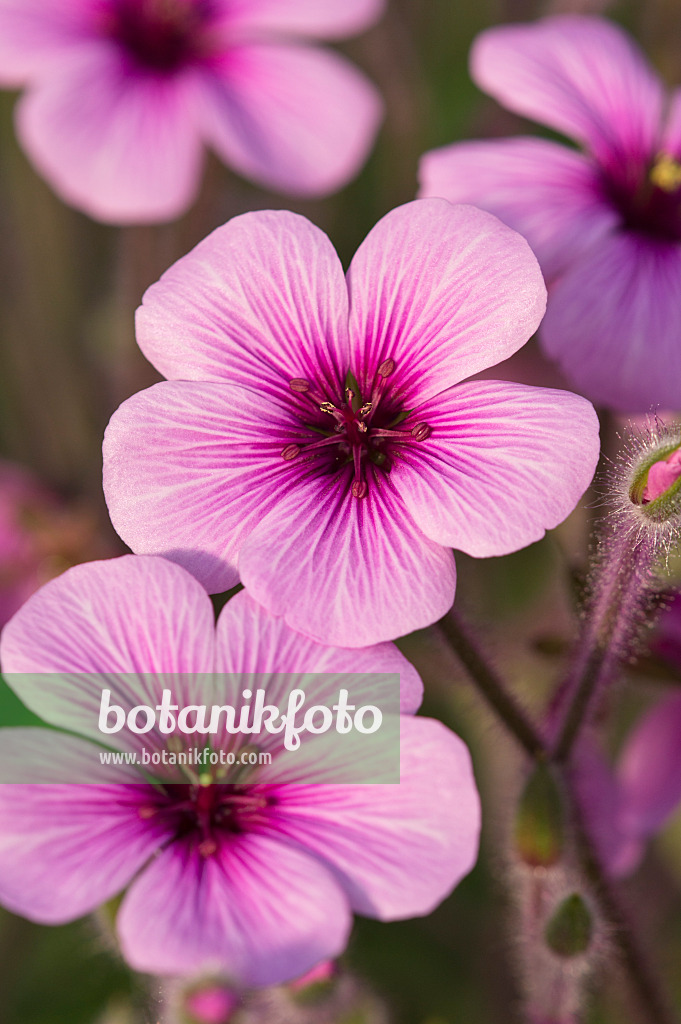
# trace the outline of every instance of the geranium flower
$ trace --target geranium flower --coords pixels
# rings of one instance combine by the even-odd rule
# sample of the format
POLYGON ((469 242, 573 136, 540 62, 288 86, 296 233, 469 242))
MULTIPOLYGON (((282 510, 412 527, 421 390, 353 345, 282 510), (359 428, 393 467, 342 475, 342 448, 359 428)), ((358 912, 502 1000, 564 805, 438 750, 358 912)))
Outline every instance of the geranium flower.
MULTIPOLYGON (((134 969, 164 975, 220 972, 239 985, 271 985, 293 978, 344 950, 353 911, 388 920, 428 913, 473 866, 478 846, 479 804, 466 745, 437 721, 411 717, 422 695, 418 675, 392 644, 356 652, 319 646, 294 633, 241 592, 226 605, 215 627, 211 602, 201 585, 181 568, 160 558, 126 556, 73 568, 35 594, 4 629, 0 644, 3 674, 25 703, 48 722, 85 738, 41 729, 5 729, 0 743, 0 819, 0 902, 15 912, 49 925, 77 918, 126 889, 116 920, 122 952, 134 969), (257 744, 273 758, 237 778, 157 775, 157 784, 141 780, 137 766, 100 764, 96 748, 102 672, 122 706, 157 705, 170 672, 178 705, 240 703, 244 673, 326 673, 310 697, 338 697, 338 673, 355 672, 351 694, 359 700, 376 695, 376 672, 400 673, 402 715, 389 715, 400 727, 400 782, 375 785, 334 784, 346 759, 352 769, 364 748, 348 735, 347 753, 321 736, 307 737, 293 761, 281 758, 281 736, 260 733, 257 744), (220 674, 213 690, 207 681, 215 670, 220 674)), ((138 736, 128 731, 107 736, 123 752, 146 748, 176 752, 197 737, 157 731, 138 736)), ((283 697, 299 676, 259 680, 271 701, 283 697)), ((364 779, 382 767, 380 751, 371 765, 357 765, 364 779)), ((226 748, 219 733, 211 736, 213 752, 226 748)))
POLYGON ((247 213, 218 229, 149 289, 137 317, 138 342, 147 357, 169 380, 131 398, 114 414, 104 441, 104 486, 114 526, 135 552, 162 554, 184 565, 213 593, 230 588, 241 577, 253 597, 295 628, 323 642, 360 646, 401 635, 434 622, 451 607, 456 584, 452 546, 476 556, 501 555, 530 544, 566 517, 589 483, 598 457, 597 424, 592 406, 573 394, 492 381, 459 382, 515 352, 537 328, 545 306, 545 289, 537 263, 524 240, 485 212, 432 199, 393 210, 373 229, 352 260, 347 280, 328 238, 305 219, 288 212, 247 213))
POLYGON ((623 411, 648 411, 651 406, 681 407, 681 354, 677 326, 681 292, 681 90, 666 98, 663 86, 629 37, 617 26, 599 18, 567 15, 548 18, 534 24, 495 28, 482 33, 471 50, 471 74, 479 86, 515 112, 541 122, 582 144, 584 153, 551 141, 529 138, 460 143, 425 154, 420 168, 421 196, 441 195, 455 202, 472 202, 492 212, 527 237, 538 257, 549 286, 549 307, 539 335, 548 354, 557 360, 570 381, 595 401, 623 411))
POLYGON ((243 176, 276 190, 303 195, 322 195, 338 189, 354 176, 366 157, 380 119, 381 105, 375 88, 344 58, 292 39, 340 38, 362 30, 381 14, 382 0, 169 0, 0 0, 0 84, 29 87, 17 110, 17 134, 30 159, 63 199, 98 219, 118 223, 166 220, 176 217, 190 204, 198 188, 204 143, 243 176))

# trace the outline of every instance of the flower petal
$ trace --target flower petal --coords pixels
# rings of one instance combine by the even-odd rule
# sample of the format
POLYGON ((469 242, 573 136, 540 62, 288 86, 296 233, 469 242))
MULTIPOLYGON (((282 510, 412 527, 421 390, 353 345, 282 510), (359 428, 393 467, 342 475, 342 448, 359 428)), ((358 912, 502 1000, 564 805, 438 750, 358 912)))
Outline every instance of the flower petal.
POLYGON ((222 592, 238 582, 237 557, 242 541, 269 510, 277 510, 300 473, 300 467, 282 458, 282 450, 298 438, 301 428, 292 411, 251 391, 223 384, 183 382, 163 382, 130 398, 115 413, 107 429, 104 444, 104 489, 112 521, 122 538, 136 553, 161 554, 187 568, 212 593, 222 592))
POLYGON ((661 828, 669 816, 681 803, 681 697, 674 695, 662 701, 641 719, 626 742, 618 764, 618 775, 623 795, 623 825, 635 835, 646 838, 661 828))
POLYGON ((548 354, 557 360, 564 372, 579 390, 597 402, 615 409, 631 412, 648 412, 651 407, 674 408, 681 406, 681 348, 678 336, 677 313, 681 303, 681 246, 647 239, 632 232, 621 232, 598 241, 586 255, 559 279, 552 288, 547 315, 541 329, 540 337, 548 354))
POLYGON ((69 61, 83 44, 90 42, 93 36, 93 1, 89 0, 75 4, 68 0, 0 0, 0 82, 4 86, 17 86, 23 84, 53 65, 69 61))
MULTIPOLYGON (((416 670, 392 643, 383 643, 363 648, 359 656, 355 650, 320 644, 292 630, 283 619, 272 616, 245 591, 230 600, 219 617, 217 628, 217 670, 226 673, 285 673, 283 680, 273 676, 267 688, 268 701, 282 707, 292 683, 289 677, 293 673, 295 683, 311 673, 315 674, 311 682, 324 687, 337 698, 339 685, 344 685, 338 674, 353 674, 352 691, 354 698, 366 697, 367 704, 376 696, 375 674, 398 674, 400 678, 400 711, 413 714, 421 704, 423 685, 416 670)), ((323 702, 322 696, 315 691, 315 703, 323 702)))
POLYGON ((311 47, 264 42, 230 47, 219 64, 214 60, 202 78, 198 114, 204 136, 222 159, 245 177, 267 187, 293 195, 322 196, 340 189, 358 173, 375 139, 382 114, 382 105, 378 92, 368 79, 342 56, 311 47))
POLYGON ((603 200, 600 178, 595 165, 584 156, 564 146, 541 139, 517 138, 499 140, 457 143, 425 154, 420 163, 421 196, 441 196, 454 203, 470 203, 491 212, 527 239, 540 262, 544 274, 549 280, 617 222, 618 216, 614 209, 603 200))
POLYGON ((231 0, 225 9, 229 24, 234 31, 238 29, 264 31, 295 36, 338 39, 358 33, 377 21, 385 10, 385 0, 346 0, 340 5, 337 0, 231 0))
POLYGON ((274 614, 282 616, 290 627, 321 643, 357 648, 394 638, 433 623, 452 606, 455 584, 455 568, 452 553, 426 539, 414 525, 390 479, 369 489, 367 496, 360 500, 351 497, 348 480, 341 474, 300 482, 250 534, 240 552, 239 563, 242 579, 252 596, 274 614))
POLYGON ((214 632, 212 604, 200 584, 177 565, 159 558, 125 556, 115 559, 76 565, 35 593, 4 628, 0 642, 0 657, 4 676, 25 705, 50 724, 103 741, 98 726, 102 686, 111 686, 111 702, 132 707, 142 704, 156 705, 161 693, 163 673, 208 673, 214 669, 214 632))
POLYGON ((303 217, 285 210, 245 213, 219 228, 176 263, 146 292, 136 320, 138 342, 147 359, 168 379, 233 382, 262 391, 274 390, 290 397, 289 380, 300 376, 335 386, 346 377, 349 358, 347 337, 348 297, 341 263, 328 237, 303 217))
POLYGON ((151 222, 176 218, 190 204, 199 182, 202 148, 192 112, 191 92, 174 79, 145 74, 132 67, 114 47, 104 42, 90 44, 46 79, 40 78, 17 106, 17 127, 19 138, 29 156, 57 193, 66 201, 99 220, 115 223, 151 222))
POLYGON ((0 777, 7 779, 18 763, 30 765, 38 778, 51 765, 56 784, 0 784, 0 814, 3 824, 0 836, 0 902, 14 912, 41 923, 58 924, 82 916, 119 893, 167 838, 157 822, 144 821, 139 811, 149 799, 149 785, 126 785, 131 769, 111 766, 96 768, 90 743, 42 729, 7 729, 0 732, 0 777), (107 779, 109 784, 59 784, 59 778, 107 779))
POLYGON ((475 42, 471 56, 472 76, 479 86, 513 111, 559 130, 583 143, 616 174, 624 171, 623 161, 645 163, 656 149, 664 96, 662 85, 636 46, 623 30, 613 23, 600 18, 566 15, 544 19, 534 24, 497 27, 483 32, 475 42))
POLYGON ((189 842, 174 842, 136 879, 121 905, 117 923, 124 958, 137 970, 166 976, 215 971, 225 974, 233 983, 255 986, 279 984, 300 975, 324 959, 334 957, 344 950, 351 922, 347 901, 329 871, 311 856, 273 838, 245 833, 231 838, 214 857, 202 858, 189 842))
POLYGON ((526 342, 538 326, 545 308, 546 292, 539 266, 526 241, 489 214, 469 206, 454 206, 441 199, 423 199, 390 211, 371 231, 352 260, 348 275, 351 304, 350 333, 357 366, 352 366, 361 386, 373 380, 378 366, 389 357, 397 366, 391 379, 391 390, 401 393, 404 405, 417 404, 468 376, 509 357, 526 342))
POLYGON ((546 530, 554 527, 570 514, 592 479, 599 456, 598 421, 592 406, 585 399, 567 392, 531 387, 519 384, 484 380, 464 383, 445 392, 418 409, 418 415, 430 426, 432 433, 423 443, 405 448, 403 472, 394 475, 394 485, 420 529, 433 540, 480 558, 510 553, 540 539, 546 530))
MULTIPOLYGON (((433 910, 471 869, 477 858, 480 823, 480 804, 467 748, 463 742, 438 721, 403 716, 400 750, 400 784, 366 785, 287 785, 278 790, 277 827, 329 865, 336 873, 356 912, 386 920, 426 914, 433 910)), ((306 782, 313 783, 316 775, 324 779, 324 754, 330 747, 307 741, 306 748, 310 769, 306 782)))
POLYGON ((677 89, 673 90, 670 98, 666 124, 661 148, 662 152, 666 153, 677 159, 681 158, 681 89, 677 89))

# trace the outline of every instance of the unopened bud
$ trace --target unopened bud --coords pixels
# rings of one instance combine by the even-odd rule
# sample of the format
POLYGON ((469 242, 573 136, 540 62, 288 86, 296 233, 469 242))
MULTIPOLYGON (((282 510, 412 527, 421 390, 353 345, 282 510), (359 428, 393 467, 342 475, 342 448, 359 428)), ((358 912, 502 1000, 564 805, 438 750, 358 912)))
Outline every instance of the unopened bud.
POLYGON ((515 842, 516 850, 521 860, 530 867, 549 867, 557 863, 562 856, 564 843, 564 828, 562 803, 560 791, 550 768, 544 764, 539 764, 534 770, 527 783, 520 799, 515 822, 515 842))
POLYGON ((544 935, 547 945, 553 953, 562 958, 571 958, 584 954, 590 946, 593 933, 593 922, 592 915, 582 896, 574 892, 560 904, 546 926, 544 935))

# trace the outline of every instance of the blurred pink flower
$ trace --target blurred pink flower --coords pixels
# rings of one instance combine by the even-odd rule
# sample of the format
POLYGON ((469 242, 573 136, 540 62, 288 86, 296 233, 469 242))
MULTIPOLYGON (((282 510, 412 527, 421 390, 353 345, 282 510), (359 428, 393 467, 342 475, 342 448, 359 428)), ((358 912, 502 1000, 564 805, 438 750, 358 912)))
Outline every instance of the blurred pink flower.
POLYGON ((345 58, 292 39, 339 38, 361 31, 380 16, 384 0, 181 0, 0 0, 0 82, 7 86, 29 86, 17 109, 17 131, 28 156, 63 199, 98 219, 119 224, 174 219, 190 204, 198 188, 204 143, 242 175, 268 187, 293 194, 322 195, 338 189, 353 177, 366 157, 378 126, 382 107, 375 88, 345 58))
POLYGON ((540 335, 545 348, 579 389, 599 403, 626 411, 646 411, 652 406, 681 407, 681 347, 678 341, 678 309, 681 302, 681 90, 667 98, 662 85, 632 41, 617 26, 597 17, 564 15, 545 19, 535 24, 493 28, 483 33, 472 48, 471 72, 478 85, 514 111, 566 134, 585 146, 585 154, 545 139, 525 138, 460 143, 425 154, 420 168, 421 196, 443 196, 455 202, 472 202, 494 213, 526 237, 537 254, 549 286, 549 304, 540 335))
POLYGON ((73 564, 98 554, 104 554, 104 544, 97 538, 95 519, 85 510, 64 504, 32 474, 19 465, 0 460, 0 626, 4 625, 32 593, 48 580, 73 564))
POLYGON ((246 214, 218 229, 149 289, 137 317, 138 342, 146 356, 169 380, 130 398, 111 419, 104 443, 104 486, 114 527, 135 552, 165 555, 186 567, 212 592, 226 590, 241 578, 254 598, 297 630, 321 641, 356 647, 399 636, 433 622, 451 607, 456 584, 452 546, 475 556, 502 555, 536 541, 568 515, 590 482, 598 456, 597 420, 590 404, 573 394, 496 381, 459 382, 515 352, 536 328, 544 309, 545 288, 535 259, 523 238, 483 211, 433 200, 410 203, 384 216, 360 247, 346 277, 327 237, 304 218, 283 211, 246 214))
MULTIPOLYGON (((4 729, 0 749, 1 776, 18 781, 0 786, 0 901, 15 912, 47 924, 75 919, 126 889, 116 920, 122 952, 134 969, 161 975, 223 974, 238 986, 273 985, 292 979, 344 950, 354 911, 384 920, 428 914, 472 867, 477 854, 480 810, 468 752, 462 741, 437 721, 413 717, 423 690, 415 670, 391 643, 354 651, 316 645, 271 617, 243 591, 227 604, 215 626, 211 601, 199 583, 180 567, 157 557, 126 557, 74 567, 33 596, 4 629, 0 643, 3 674, 25 704, 52 724, 79 736, 42 729, 4 729), (310 696, 325 702, 339 694, 333 674, 354 672, 352 697, 376 699, 376 672, 400 673, 400 784, 336 784, 341 756, 315 735, 301 747, 294 765, 279 758, 281 737, 261 733, 258 746, 272 753, 272 762, 227 783, 182 776, 171 784, 142 782, 135 766, 102 766, 94 757, 101 692, 83 673, 110 673, 114 696, 128 707, 158 704, 164 672, 173 674, 174 697, 180 705, 227 703, 240 707, 243 673, 276 674, 262 683, 274 704, 299 683, 277 673, 327 673, 307 678, 310 696), (35 673, 51 673, 49 691, 35 673), (212 684, 209 672, 233 674, 212 684), (55 784, 38 784, 48 769, 55 784), (75 776, 91 784, 72 784, 75 776)), ((139 737, 127 731, 106 737, 121 750, 186 748, 188 736, 151 731, 139 737)), ((352 734, 347 739, 350 766, 362 761, 352 734)), ((233 749, 234 736, 225 736, 222 749, 233 749)), ((376 753, 378 775, 383 754, 376 753)))
POLYGON ((238 996, 229 988, 224 985, 210 984, 198 987, 186 994, 184 1002, 185 1013, 190 1017, 192 1024, 228 1024, 238 1006, 238 996))

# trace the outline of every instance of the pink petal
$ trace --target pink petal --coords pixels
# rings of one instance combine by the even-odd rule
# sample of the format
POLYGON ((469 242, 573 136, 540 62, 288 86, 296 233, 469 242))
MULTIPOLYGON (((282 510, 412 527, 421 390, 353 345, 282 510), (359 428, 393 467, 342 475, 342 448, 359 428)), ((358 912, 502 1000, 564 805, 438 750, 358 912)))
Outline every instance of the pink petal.
POLYGON ((442 199, 423 199, 391 211, 372 229, 352 260, 348 275, 351 304, 350 335, 357 354, 353 371, 362 385, 364 376, 373 380, 377 367, 388 357, 397 364, 390 383, 403 394, 404 405, 417 404, 472 374, 506 359, 526 342, 538 326, 545 308, 546 291, 536 259, 524 239, 487 213, 468 206, 453 206, 442 199))
POLYGON ((80 0, 75 4, 70 0, 0 0, 0 83, 6 86, 21 85, 55 65, 64 64, 77 55, 79 47, 93 39, 93 10, 96 0, 80 0))
POLYGON ((215 61, 202 77, 198 113, 204 136, 222 159, 244 176, 268 188, 300 196, 321 196, 336 191, 353 179, 368 156, 382 116, 381 97, 369 80, 344 58, 337 54, 303 46, 265 43, 231 46, 218 66, 215 61))
POLYGON ((46 722, 103 741, 98 726, 102 687, 111 685, 111 702, 133 707, 141 703, 155 705, 163 687, 162 673, 207 673, 214 669, 214 634, 212 605, 201 585, 181 568, 162 559, 127 556, 75 566, 37 591, 4 628, 0 643, 0 656, 3 673, 21 700, 46 722))
POLYGON ((678 342, 677 313, 681 303, 681 246, 649 240, 641 235, 622 232, 602 239, 552 287, 548 311, 541 330, 541 338, 548 354, 555 358, 576 387, 595 401, 612 408, 630 412, 647 412, 653 406, 676 408, 681 406, 681 347, 678 342))
POLYGON ((212 594, 228 589, 238 581, 237 556, 244 539, 269 511, 276 513, 300 472, 300 467, 283 459, 280 452, 297 437, 301 427, 290 409, 252 391, 215 383, 163 382, 128 399, 114 415, 106 431, 104 446, 104 488, 113 526, 136 553, 161 554, 187 568, 212 594))
POLYGON ((591 481, 599 457, 598 420, 589 402, 571 393, 489 380, 464 383, 443 393, 419 408, 417 415, 431 426, 432 434, 423 442, 406 449, 403 472, 394 474, 394 484, 412 516, 425 535, 440 544, 456 548, 479 558, 509 553, 540 539, 546 530, 560 524, 573 509, 591 481))
POLYGON ((145 74, 132 67, 114 47, 103 42, 90 45, 48 77, 39 80, 19 103, 17 129, 27 154, 58 194, 66 201, 98 219, 119 224, 174 219, 189 205, 198 186, 202 149, 192 113, 191 93, 175 79, 145 74))
POLYGON ((365 499, 353 499, 344 475, 306 480, 281 499, 277 507, 246 539, 238 558, 242 580, 253 597, 275 615, 283 616, 289 626, 321 643, 356 648, 391 639, 432 623, 444 614, 452 604, 455 585, 455 569, 452 553, 427 539, 417 530, 389 478, 381 487, 371 487, 365 499))
POLYGON ((586 157, 563 146, 540 139, 516 138, 490 141, 457 143, 425 154, 420 163, 421 196, 441 196, 454 203, 471 203, 491 212, 527 239, 540 262, 544 274, 549 280, 617 222, 617 213, 602 198, 602 187, 596 167, 586 157))
POLYGON ((0 902, 14 912, 41 923, 56 924, 78 918, 119 893, 167 838, 157 824, 141 820, 140 808, 150 798, 148 785, 128 785, 130 769, 98 766, 92 756, 93 746, 85 741, 39 729, 7 729, 1 731, 0 777, 6 780, 19 762, 30 765, 35 778, 44 778, 49 767, 56 784, 0 784, 0 815, 3 823, 0 838, 0 902), (80 780, 96 784, 61 784, 60 779, 80 780))
POLYGON ((471 53, 472 75, 479 86, 516 112, 559 130, 583 143, 616 173, 626 173, 628 162, 646 161, 656 148, 664 95, 661 84, 631 39, 615 24, 599 18, 567 15, 544 19, 534 24, 491 28, 478 37, 471 53))
POLYGON ((655 463, 650 468, 642 497, 644 502, 652 501, 659 497, 675 483, 681 475, 681 451, 677 450, 671 454, 668 458, 655 463))
POLYGON ((663 140, 660 148, 663 153, 666 153, 677 159, 681 156, 681 89, 678 88, 672 91, 671 97, 669 103, 666 123, 663 140))
MULTIPOLYGON (((402 719, 399 785, 286 785, 278 791, 278 827, 298 844, 312 851, 332 868, 349 897, 354 911, 386 920, 426 914, 433 910, 471 869, 477 859, 480 824, 480 805, 468 750, 462 741, 437 721, 406 717, 402 719)), ((324 749, 318 744, 323 756, 315 763, 311 743, 306 744, 310 763, 307 784, 324 778, 324 749)))
POLYGON ((337 956, 345 947, 351 920, 347 901, 329 871, 309 854, 266 836, 247 834, 234 836, 214 857, 203 858, 186 842, 174 842, 134 882, 123 902, 117 921, 123 955, 136 970, 163 975, 185 975, 201 971, 225 973, 233 983, 257 986, 280 984, 303 973, 324 959, 337 956))
POLYGON ((341 263, 328 237, 305 218, 285 210, 247 213, 218 228, 147 290, 136 318, 137 338, 143 353, 169 379, 236 382, 259 391, 272 389, 289 397, 288 381, 299 376, 329 382, 334 389, 346 376, 349 359, 347 335, 348 297, 341 263))
POLYGON ((385 8, 385 0, 344 0, 343 4, 335 0, 232 0, 225 7, 229 26, 234 30, 240 29, 271 32, 289 35, 336 39, 356 34, 368 27, 380 18, 385 8))
POLYGON ((681 697, 676 694, 661 701, 641 719, 626 742, 618 766, 618 774, 623 793, 623 820, 628 829, 636 835, 646 837, 660 829, 681 800, 681 697))
MULTIPOLYGON (((217 671, 228 673, 271 673, 294 674, 294 684, 304 674, 315 673, 315 683, 323 683, 318 675, 325 674, 325 684, 337 698, 339 686, 347 685, 337 679, 339 674, 352 674, 353 696, 362 697, 361 703, 371 703, 376 696, 374 674, 398 674, 400 678, 400 711, 413 714, 421 704, 423 685, 415 669, 392 643, 383 643, 364 648, 359 656, 354 650, 317 643, 291 629, 282 618, 275 618, 243 591, 230 600, 219 617, 217 628, 217 671)), ((267 687, 268 699, 279 706, 292 681, 273 676, 267 687)))

